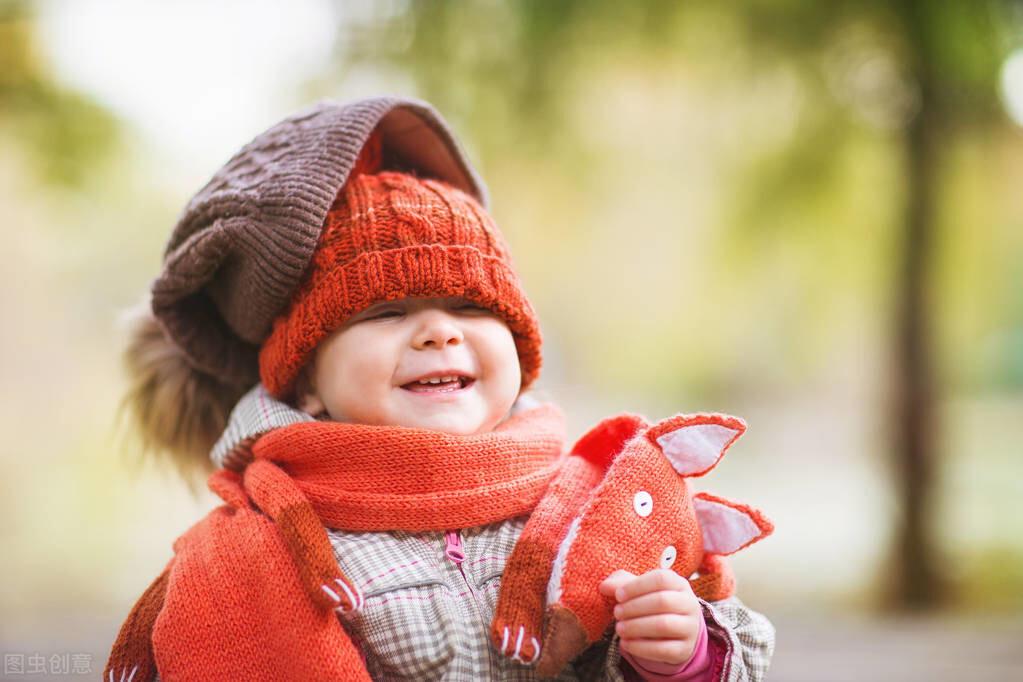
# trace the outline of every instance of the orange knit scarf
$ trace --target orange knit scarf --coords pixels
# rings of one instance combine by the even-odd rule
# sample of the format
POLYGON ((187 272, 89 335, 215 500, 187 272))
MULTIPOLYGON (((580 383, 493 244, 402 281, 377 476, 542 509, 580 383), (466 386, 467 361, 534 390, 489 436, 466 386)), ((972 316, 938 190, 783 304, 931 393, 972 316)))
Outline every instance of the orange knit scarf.
POLYGON ((363 661, 333 611, 361 608, 363 596, 339 569, 324 526, 354 531, 439 530, 483 525, 531 512, 563 462, 563 415, 555 405, 548 404, 514 415, 491 432, 462 437, 424 429, 308 421, 278 429, 260 438, 251 449, 254 459, 241 474, 222 469, 209 476, 209 485, 225 502, 174 542, 175 556, 134 606, 114 645, 103 679, 149 680, 158 666, 163 680, 369 679, 363 661))
POLYGON ((326 526, 352 531, 421 531, 473 527, 531 512, 559 465, 564 440, 560 410, 551 404, 514 416, 490 432, 469 436, 454 435, 425 429, 319 422, 303 422, 266 434, 253 447, 254 458, 273 462, 289 475, 326 526))

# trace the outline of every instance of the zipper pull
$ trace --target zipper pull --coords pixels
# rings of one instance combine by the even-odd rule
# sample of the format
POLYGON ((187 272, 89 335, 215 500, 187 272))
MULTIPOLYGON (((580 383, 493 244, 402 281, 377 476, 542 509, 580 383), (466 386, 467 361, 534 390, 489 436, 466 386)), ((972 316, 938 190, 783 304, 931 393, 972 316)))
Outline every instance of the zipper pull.
POLYGON ((460 532, 456 531, 447 531, 445 535, 446 542, 445 555, 453 562, 460 565, 465 558, 460 532))

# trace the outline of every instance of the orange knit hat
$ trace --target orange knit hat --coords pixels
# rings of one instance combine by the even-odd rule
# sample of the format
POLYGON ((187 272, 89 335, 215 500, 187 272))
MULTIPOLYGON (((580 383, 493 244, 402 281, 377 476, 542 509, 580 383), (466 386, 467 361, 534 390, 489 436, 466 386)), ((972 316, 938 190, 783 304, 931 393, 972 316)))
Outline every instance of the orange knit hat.
POLYGON ((513 268, 510 251, 492 218, 472 196, 442 181, 418 178, 402 172, 380 172, 381 140, 375 133, 368 141, 352 173, 332 205, 304 280, 283 313, 274 320, 271 332, 259 351, 260 378, 269 392, 279 399, 290 398, 297 377, 319 343, 350 317, 376 303, 408 297, 464 297, 497 313, 512 331, 520 362, 523 391, 537 378, 541 364, 541 337, 537 317, 513 268))

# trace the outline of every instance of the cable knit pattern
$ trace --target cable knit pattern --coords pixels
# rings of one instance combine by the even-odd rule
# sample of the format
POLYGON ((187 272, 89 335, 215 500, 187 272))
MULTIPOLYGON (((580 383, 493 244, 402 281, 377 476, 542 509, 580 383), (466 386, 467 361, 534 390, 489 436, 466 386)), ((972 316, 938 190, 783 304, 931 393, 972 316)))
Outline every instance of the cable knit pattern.
POLYGON ((162 272, 151 285, 153 313, 194 367, 223 381, 257 381, 257 350, 302 279, 320 236, 327 212, 349 176, 366 140, 377 130, 384 141, 383 167, 440 178, 486 202, 486 190, 439 114, 424 101, 395 97, 381 97, 346 103, 322 101, 277 123, 242 148, 193 197, 183 211, 166 246, 162 272))
MULTIPOLYGON (((420 179, 404 173, 383 172, 353 176, 327 214, 325 226, 305 280, 294 296, 286 312, 273 322, 273 330, 260 351, 260 375, 268 391, 277 398, 287 397, 300 370, 323 339, 353 315, 378 302, 409 297, 462 296, 488 308, 504 319, 513 335, 520 360, 523 391, 537 378, 541 363, 541 338, 538 321, 516 275, 508 246, 490 216, 471 196, 441 181, 420 179)), ((372 138, 365 149, 373 152, 372 138)))

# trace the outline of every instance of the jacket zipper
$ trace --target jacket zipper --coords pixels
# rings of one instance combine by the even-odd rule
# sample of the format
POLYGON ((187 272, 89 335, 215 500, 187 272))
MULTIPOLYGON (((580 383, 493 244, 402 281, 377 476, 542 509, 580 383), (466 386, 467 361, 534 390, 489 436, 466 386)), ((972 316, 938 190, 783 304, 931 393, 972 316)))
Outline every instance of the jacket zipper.
POLYGON ((445 532, 445 554, 457 567, 472 597, 473 604, 485 631, 485 647, 488 657, 488 662, 491 672, 494 668, 493 656, 491 649, 488 624, 483 621, 483 613, 475 590, 466 575, 462 566, 465 556, 461 535, 458 530, 445 532))

